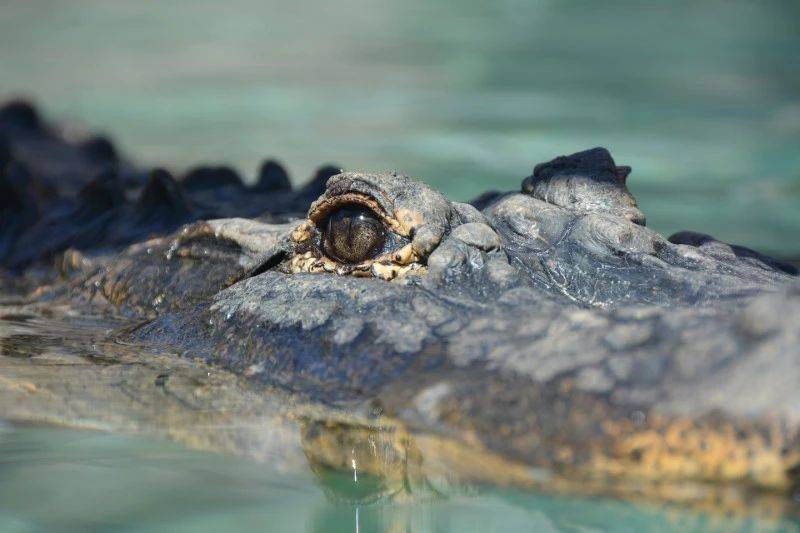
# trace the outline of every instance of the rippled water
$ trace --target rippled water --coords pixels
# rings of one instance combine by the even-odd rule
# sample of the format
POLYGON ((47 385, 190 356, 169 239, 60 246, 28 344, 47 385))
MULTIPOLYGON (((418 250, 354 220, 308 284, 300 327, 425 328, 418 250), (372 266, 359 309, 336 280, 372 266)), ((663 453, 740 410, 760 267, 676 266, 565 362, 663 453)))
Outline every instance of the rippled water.
MULTIPOLYGON (((653 228, 666 233, 690 227, 785 257, 800 257, 800 6, 796 1, 663 2, 646 4, 504 0, 382 3, 364 0, 284 2, 199 0, 115 2, 100 0, 4 0, 0 12, 0 96, 23 94, 34 96, 50 114, 112 133, 126 153, 145 164, 164 164, 179 169, 198 162, 230 162, 249 175, 267 155, 283 159, 299 183, 319 164, 332 161, 348 168, 395 168, 423 178, 455 199, 465 200, 489 188, 514 189, 537 161, 597 145, 608 146, 619 162, 635 167, 629 182, 653 228)), ((740 518, 597 499, 554 497, 507 490, 470 488, 450 495, 357 505, 341 495, 353 494, 353 478, 277 468, 279 459, 257 462, 195 451, 167 441, 49 427, 0 424, 0 531, 217 531, 227 529, 279 531, 587 531, 800 530, 791 518, 740 518)), ((36 346, 104 361, 90 337, 71 335, 69 327, 44 336, 27 333, 0 358, 14 358, 36 346)))

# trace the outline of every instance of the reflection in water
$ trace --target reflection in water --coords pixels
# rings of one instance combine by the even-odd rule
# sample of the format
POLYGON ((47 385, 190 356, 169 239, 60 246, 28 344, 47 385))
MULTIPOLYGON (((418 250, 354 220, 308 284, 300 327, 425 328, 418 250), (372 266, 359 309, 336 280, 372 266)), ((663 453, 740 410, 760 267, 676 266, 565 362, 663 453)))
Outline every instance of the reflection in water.
POLYGON ((355 504, 365 504, 408 496, 416 484, 414 479, 422 464, 421 456, 408 439, 395 439, 393 430, 383 431, 378 428, 326 421, 309 421, 300 428, 303 447, 311 469, 333 500, 355 504))
POLYGON ((422 454, 412 438, 398 427, 360 425, 351 422, 308 420, 301 426, 302 443, 310 468, 332 505, 318 511, 313 518, 313 531, 326 532, 333 521, 349 506, 352 512, 355 531, 418 531, 422 525, 418 520, 422 507, 466 491, 450 487, 446 493, 433 487, 430 481, 435 472, 426 472, 422 454))
MULTIPOLYGON (((320 509, 314 515, 314 531, 327 531, 328 525, 350 512, 357 530, 374 531, 484 531, 468 521, 463 522, 466 529, 451 529, 450 520, 442 530, 435 509, 472 502, 479 506, 497 499, 508 505, 546 516, 539 524, 546 530, 580 527, 592 527, 635 530, 714 529, 748 528, 755 524, 760 528, 786 527, 794 522, 784 516, 800 516, 800 509, 779 497, 746 496, 737 492, 735 488, 718 490, 705 497, 699 495, 693 505, 709 513, 691 512, 680 504, 652 499, 641 506, 602 499, 569 498, 545 494, 556 488, 547 483, 537 484, 535 474, 523 480, 518 470, 481 452, 459 449, 438 439, 412 435, 397 426, 360 424, 352 421, 308 420, 301 425, 302 445, 311 469, 331 504, 320 509), (625 518, 618 522, 609 521, 604 511, 585 513, 593 505, 625 508, 625 518), (537 487, 536 491, 527 492, 509 487, 537 487), (463 462, 473 463, 472 471, 463 462), (659 525, 665 519, 668 525, 659 525)), ((671 494, 691 492, 691 487, 670 487, 666 484, 649 489, 665 498, 671 494)), ((499 523, 506 527, 518 520, 514 513, 503 513, 499 523)), ((592 493, 573 484, 569 490, 573 493, 592 493)), ((638 487, 640 498, 648 493, 648 488, 638 487)), ((533 519, 528 515, 519 524, 533 519)))

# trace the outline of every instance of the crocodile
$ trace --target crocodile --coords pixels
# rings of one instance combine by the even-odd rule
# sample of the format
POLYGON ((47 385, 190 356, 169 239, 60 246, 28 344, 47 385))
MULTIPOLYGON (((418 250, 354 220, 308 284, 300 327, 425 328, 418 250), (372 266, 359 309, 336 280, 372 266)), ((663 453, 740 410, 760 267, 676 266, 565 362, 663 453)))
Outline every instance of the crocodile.
MULTIPOLYGON (((295 190, 281 164, 267 160, 250 186, 228 167, 196 167, 178 179, 162 168, 144 171, 124 160, 106 137, 74 138, 43 120, 30 104, 14 101, 0 110, 0 265, 5 304, 27 309, 68 309, 116 319, 103 337, 115 346, 151 349, 160 367, 144 371, 131 395, 139 399, 168 384, 229 422, 237 413, 272 412, 276 405, 298 423, 305 456, 316 472, 347 470, 355 453, 365 471, 384 478, 379 492, 403 493, 419 479, 450 479, 652 499, 720 501, 720 494, 773 495, 786 502, 800 486, 800 287, 796 266, 697 232, 684 231, 666 238, 650 229, 627 184, 630 167, 617 165, 607 149, 595 148, 536 165, 517 191, 487 193, 469 203, 452 201, 423 182, 394 171, 345 171, 326 164, 302 187, 295 190), (188 390, 206 386, 203 401, 188 390)), ((3 385, 17 404, 5 417, 87 424, 93 409, 111 409, 105 424, 137 409, 114 395, 120 381, 73 371, 70 378, 116 398, 101 408, 62 407, 71 389, 49 377, 3 385), (26 382, 36 391, 49 387, 54 401, 30 400, 26 382)), ((252 454, 254 435, 226 439, 180 420, 197 420, 192 407, 181 402, 135 414, 136 425, 174 425, 172 436, 203 446, 252 454)), ((267 425, 276 429, 286 419, 276 416, 267 425)))

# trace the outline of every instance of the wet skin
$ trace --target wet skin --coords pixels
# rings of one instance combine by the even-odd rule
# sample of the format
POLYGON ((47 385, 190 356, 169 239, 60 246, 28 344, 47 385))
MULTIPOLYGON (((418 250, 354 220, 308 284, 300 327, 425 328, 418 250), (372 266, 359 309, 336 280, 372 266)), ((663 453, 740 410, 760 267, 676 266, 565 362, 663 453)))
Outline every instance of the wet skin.
MULTIPOLYGON (((117 160, 103 166, 92 151, 79 150, 20 109, 0 113, 7 154, 2 183, 14 196, 4 207, 2 239, 6 286, 25 287, 38 301, 63 302, 141 319, 137 326, 114 332, 115 339, 166 349, 229 371, 259 385, 279 387, 293 398, 378 420, 391 419, 420 439, 435 438, 503 463, 509 479, 571 490, 588 487, 617 488, 672 497, 687 483, 767 489, 790 495, 800 479, 800 288, 795 267, 699 233, 682 232, 667 239, 650 230, 625 183, 631 168, 618 166, 605 149, 597 148, 537 165, 518 191, 484 196, 473 204, 453 202, 421 182, 395 172, 321 172, 305 188, 295 191, 274 164, 265 165, 259 185, 247 187, 222 169, 197 170, 177 182, 164 170, 143 174, 117 160), (50 153, 73 155, 71 182, 49 170, 68 164, 57 158, 46 165, 50 153)), ((337 466, 323 442, 342 441, 342 426, 358 435, 364 428, 314 423, 303 431, 318 461, 337 466)))

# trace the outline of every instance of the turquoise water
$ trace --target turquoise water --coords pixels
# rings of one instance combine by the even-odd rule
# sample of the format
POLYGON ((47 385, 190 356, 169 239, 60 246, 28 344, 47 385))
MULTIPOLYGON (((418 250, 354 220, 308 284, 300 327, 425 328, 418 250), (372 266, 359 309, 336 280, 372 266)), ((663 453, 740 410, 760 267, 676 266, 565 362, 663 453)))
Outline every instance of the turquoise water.
POLYGON ((128 153, 144 163, 180 167, 199 162, 229 162, 249 175, 266 155, 282 159, 300 182, 319 164, 332 161, 347 168, 395 168, 423 178, 453 197, 464 201, 488 188, 515 189, 536 162, 597 145, 608 146, 619 161, 635 168, 629 182, 653 228, 666 233, 682 229, 700 230, 785 257, 800 257, 800 28, 800 5, 795 1, 628 2, 484 1, 471 0, 384 2, 365 0, 274 2, 255 0, 209 1, 4 0, 0 15, 0 94, 30 94, 55 116, 73 119, 114 134, 128 153))
POLYGON ((309 476, 283 474, 266 464, 259 465, 223 456, 189 451, 173 444, 97 433, 4 425, 0 427, 0 530, 6 532, 60 531, 191 532, 241 531, 330 532, 412 531, 417 532, 596 531, 800 531, 800 523, 784 520, 762 520, 703 515, 682 510, 640 506, 608 500, 553 497, 503 490, 475 490, 468 494, 399 502, 381 501, 361 506, 336 497, 337 484, 345 492, 348 480, 334 479, 323 491, 320 481, 309 476))

